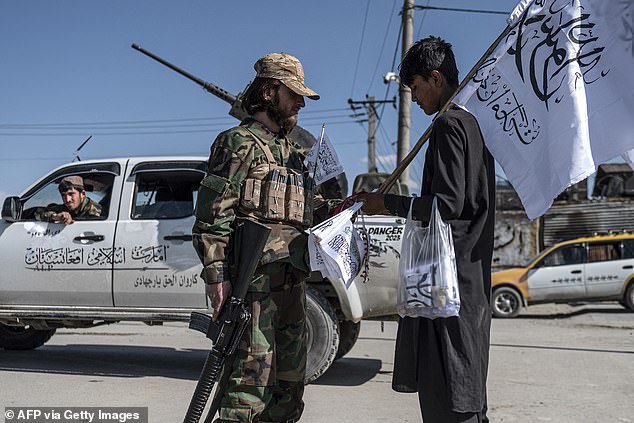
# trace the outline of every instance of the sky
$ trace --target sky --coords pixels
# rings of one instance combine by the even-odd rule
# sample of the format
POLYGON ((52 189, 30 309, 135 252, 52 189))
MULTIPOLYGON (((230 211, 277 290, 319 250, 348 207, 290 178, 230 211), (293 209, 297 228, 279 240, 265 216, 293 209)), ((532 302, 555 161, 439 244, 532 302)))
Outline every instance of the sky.
MULTIPOLYGON (((322 95, 319 101, 306 100, 306 106, 300 113, 299 124, 318 137, 322 122, 345 168, 350 188, 356 174, 367 171, 367 124, 349 108, 348 100, 365 100, 369 96, 388 101, 399 94, 397 83, 384 84, 384 73, 397 72, 400 58, 400 16, 403 0, 235 1, 118 0, 100 1, 72 0, 0 1, 0 202, 6 195, 17 195, 49 171, 74 159, 76 150, 89 136, 93 136, 77 155, 82 159, 155 155, 208 155, 210 145, 218 133, 238 123, 227 114, 230 106, 181 76, 129 47, 134 42, 197 76, 237 95, 255 75, 253 63, 269 52, 288 52, 299 58, 304 66, 307 85, 322 95)), ((429 35, 440 36, 453 44, 461 79, 506 26, 506 15, 416 9, 414 16, 414 41, 429 35)), ((380 119, 377 135, 377 151, 379 171, 390 171, 394 168, 397 133, 397 109, 391 105, 378 108, 380 119)), ((416 5, 511 12, 517 0, 418 0, 416 5)), ((412 103, 411 142, 412 146, 432 121, 412 103)), ((420 180, 422 152, 410 168, 414 192, 420 180)))

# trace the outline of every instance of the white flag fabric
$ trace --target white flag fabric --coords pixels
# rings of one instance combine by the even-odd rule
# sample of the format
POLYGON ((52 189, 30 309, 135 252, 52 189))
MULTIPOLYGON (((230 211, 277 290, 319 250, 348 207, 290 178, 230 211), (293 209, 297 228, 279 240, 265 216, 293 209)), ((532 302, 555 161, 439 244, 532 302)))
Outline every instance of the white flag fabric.
POLYGON ((324 132, 322 140, 315 143, 306 157, 304 163, 309 172, 314 172, 314 178, 315 184, 319 185, 329 179, 339 175, 344 172, 343 166, 340 162, 336 152, 326 134, 324 132))
POLYGON ((518 194, 530 219, 538 217, 548 209, 556 196, 569 186, 582 180, 597 170, 598 165, 620 156, 634 161, 634 0, 522 0, 508 20, 512 29, 482 65, 470 82, 455 97, 454 102, 475 115, 481 127, 485 142, 518 194))
POLYGON ((630 167, 634 170, 634 150, 630 150, 630 151, 626 153, 623 155, 623 159, 628 163, 630 167))
POLYGON ((310 229, 308 241, 308 247, 311 270, 321 272, 322 276, 334 282, 341 278, 347 289, 356 276, 360 273, 366 251, 365 244, 351 220, 354 214, 362 207, 362 203, 354 203, 356 204, 310 229))

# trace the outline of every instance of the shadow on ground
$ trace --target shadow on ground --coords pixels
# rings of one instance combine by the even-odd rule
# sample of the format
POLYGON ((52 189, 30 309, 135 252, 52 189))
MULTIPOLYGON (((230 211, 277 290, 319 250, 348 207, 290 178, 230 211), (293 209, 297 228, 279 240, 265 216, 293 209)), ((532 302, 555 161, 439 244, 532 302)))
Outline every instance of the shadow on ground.
POLYGON ((316 381, 312 383, 318 385, 341 386, 359 386, 370 380, 380 373, 386 373, 381 371, 382 361, 377 359, 348 357, 343 357, 333 363, 327 371, 316 381))
POLYGON ((591 307, 581 306, 578 308, 572 309, 569 311, 561 311, 549 313, 540 312, 530 307, 526 308, 521 314, 516 317, 518 319, 564 319, 587 314, 629 314, 633 312, 622 307, 611 307, 607 306, 603 307, 591 307))
POLYGON ((171 348, 157 347, 145 347, 122 345, 90 345, 74 344, 62 346, 45 346, 29 351, 12 351, 0 350, 0 371, 28 372, 66 374, 91 375, 103 377, 128 377, 132 378, 154 376, 191 380, 198 380, 203 365, 208 352, 204 350, 176 350, 171 348))

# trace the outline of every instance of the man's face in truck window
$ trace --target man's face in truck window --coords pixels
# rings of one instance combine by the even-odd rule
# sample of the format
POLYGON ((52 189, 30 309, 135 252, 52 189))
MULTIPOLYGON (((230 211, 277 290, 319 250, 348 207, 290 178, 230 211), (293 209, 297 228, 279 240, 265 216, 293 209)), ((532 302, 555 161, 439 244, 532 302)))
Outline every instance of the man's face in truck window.
POLYGON ((79 209, 85 198, 86 194, 84 190, 79 191, 77 188, 73 187, 62 192, 61 194, 64 205, 71 211, 75 211, 79 209))

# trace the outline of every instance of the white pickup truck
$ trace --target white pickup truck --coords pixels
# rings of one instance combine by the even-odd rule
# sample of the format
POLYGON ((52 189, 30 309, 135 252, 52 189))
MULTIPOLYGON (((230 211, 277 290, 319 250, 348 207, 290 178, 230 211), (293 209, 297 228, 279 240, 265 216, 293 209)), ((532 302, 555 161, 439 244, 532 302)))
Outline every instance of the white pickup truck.
MULTIPOLYGON (((59 167, 40 179, 19 196, 7 198, 3 206, 0 229, 0 348, 22 350, 37 348, 49 340, 57 328, 83 328, 123 321, 141 321, 150 325, 170 321, 188 321, 191 311, 207 311, 208 304, 200 274, 201 264, 191 244, 194 207, 199 183, 205 173, 207 157, 138 157, 75 162, 59 167), (69 175, 83 175, 88 197, 102 206, 102 216, 80 219, 69 225, 37 221, 35 212, 52 203, 62 203, 57 187, 61 179, 69 175)), ((317 379, 334 360, 350 351, 358 336, 361 319, 387 317, 395 314, 397 266, 404 221, 398 217, 366 217, 365 222, 371 236, 370 281, 364 284, 359 277, 347 290, 341 282, 325 280, 315 273, 309 280, 307 309, 309 338, 308 381, 317 379)))

